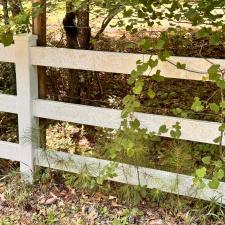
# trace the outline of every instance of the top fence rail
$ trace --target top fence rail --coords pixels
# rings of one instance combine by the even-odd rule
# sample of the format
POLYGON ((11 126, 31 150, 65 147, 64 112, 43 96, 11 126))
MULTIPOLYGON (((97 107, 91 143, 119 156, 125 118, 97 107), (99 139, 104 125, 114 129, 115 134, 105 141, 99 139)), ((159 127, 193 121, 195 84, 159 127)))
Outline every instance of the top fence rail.
MULTIPOLYGON (((99 51, 81 50, 60 48, 40 47, 30 47, 31 65, 46 66, 60 68, 74 69, 103 72, 121 74, 130 74, 136 67, 136 63, 138 60, 147 61, 151 55, 143 54, 127 53, 109 52, 99 51)), ((151 71, 147 71, 142 75, 148 76, 153 74, 159 69, 164 77, 170 78, 194 80, 201 80, 207 76, 207 70, 212 64, 219 64, 223 70, 225 67, 225 59, 207 59, 192 57, 181 57, 173 56, 169 58, 169 62, 159 62, 158 66, 150 72, 151 71), (175 65, 178 62, 186 64, 186 70, 177 69, 175 65)), ((0 61, 9 62, 15 62, 14 45, 5 48, 0 43, 0 61)), ((154 55, 153 58, 157 58, 154 55)))

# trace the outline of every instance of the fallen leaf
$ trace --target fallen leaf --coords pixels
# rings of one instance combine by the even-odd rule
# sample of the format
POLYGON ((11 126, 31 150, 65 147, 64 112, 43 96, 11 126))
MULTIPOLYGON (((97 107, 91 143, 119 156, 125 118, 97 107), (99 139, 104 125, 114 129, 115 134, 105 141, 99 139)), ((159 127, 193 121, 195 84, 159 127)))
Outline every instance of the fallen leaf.
POLYGON ((44 204, 47 205, 51 205, 55 203, 56 203, 57 199, 57 197, 53 197, 48 199, 47 199, 44 204))

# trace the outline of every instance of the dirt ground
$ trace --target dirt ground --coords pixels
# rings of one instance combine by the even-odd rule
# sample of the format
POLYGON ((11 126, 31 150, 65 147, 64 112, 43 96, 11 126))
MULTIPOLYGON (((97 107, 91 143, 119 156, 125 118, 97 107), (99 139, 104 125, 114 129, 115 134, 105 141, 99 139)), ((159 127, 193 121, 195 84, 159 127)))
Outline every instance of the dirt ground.
MULTIPOLYGON (((161 196, 157 201, 152 194, 152 199, 144 200, 137 206, 133 206, 123 202, 115 195, 113 191, 109 194, 105 194, 101 191, 97 190, 93 191, 83 191, 67 185, 63 185, 60 180, 60 184, 48 182, 48 183, 36 185, 32 187, 24 185, 15 178, 13 182, 5 183, 0 183, 0 224, 3 225, 87 225, 98 225, 102 224, 109 225, 130 225, 134 224, 147 225, 169 225, 204 224, 194 221, 200 221, 201 216, 190 211, 193 206, 193 202, 189 199, 183 199, 182 204, 178 197, 169 197, 169 195, 161 196), (165 198, 171 202, 165 203, 165 198)), ((225 224, 222 220, 211 222, 208 219, 207 225, 216 224, 220 225, 225 224)), ((111 190, 120 187, 115 184, 111 184, 111 190)))

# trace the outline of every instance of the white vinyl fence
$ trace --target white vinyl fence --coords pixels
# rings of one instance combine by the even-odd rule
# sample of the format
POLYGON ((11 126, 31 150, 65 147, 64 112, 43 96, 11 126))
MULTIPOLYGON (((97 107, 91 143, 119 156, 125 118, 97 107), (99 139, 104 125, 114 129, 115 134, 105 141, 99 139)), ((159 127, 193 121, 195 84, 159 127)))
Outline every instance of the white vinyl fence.
MULTIPOLYGON (((38 118, 43 118, 115 129, 119 128, 121 120, 120 114, 120 110, 89 106, 43 100, 38 99, 37 66, 46 66, 117 73, 130 74, 132 70, 136 68, 136 60, 148 60, 149 55, 139 54, 105 52, 82 50, 77 50, 58 48, 36 47, 36 36, 28 35, 21 35, 14 38, 16 44, 5 48, 0 44, 0 61, 5 62, 12 62, 16 64, 17 96, 13 96, 0 94, 0 112, 18 113, 19 139, 19 144, 11 143, 0 141, 0 158, 2 158, 20 162, 21 168, 21 172, 28 176, 29 181, 32 181, 32 172, 35 165, 46 167, 50 166, 51 168, 61 170, 77 173, 81 172, 85 165, 88 168, 91 175, 98 176, 99 171, 103 166, 107 165, 110 161, 75 155, 61 152, 51 151, 46 151, 40 148, 34 138, 37 140, 38 122, 38 118), (64 165, 58 162, 64 160, 68 162, 64 165)), ((219 201, 225 203, 225 183, 221 183, 217 191, 206 188, 198 191, 192 184, 193 177, 185 175, 141 167, 137 168, 133 166, 125 164, 120 164, 116 170, 118 176, 111 179, 114 181, 138 185, 138 180, 149 188, 156 188, 163 191, 208 200, 215 198, 219 201)), ((164 124, 170 127, 177 122, 181 123, 182 131, 182 135, 181 139, 205 143, 214 144, 213 140, 220 135, 218 129, 219 123, 188 119, 140 113, 136 113, 136 117, 141 121, 141 125, 151 131, 158 131, 159 127, 164 124)), ((202 80, 203 76, 207 76, 207 70, 210 66, 210 62, 200 58, 182 57, 171 57, 170 60, 175 63, 178 62, 185 63, 190 71, 198 69, 201 74, 176 69, 174 66, 167 62, 160 62, 157 69, 160 69, 165 77, 193 80, 202 80)), ((225 68, 225 60, 219 60, 211 59, 211 61, 221 65, 221 68, 225 68)), ((161 136, 170 137, 168 133, 161 136)))

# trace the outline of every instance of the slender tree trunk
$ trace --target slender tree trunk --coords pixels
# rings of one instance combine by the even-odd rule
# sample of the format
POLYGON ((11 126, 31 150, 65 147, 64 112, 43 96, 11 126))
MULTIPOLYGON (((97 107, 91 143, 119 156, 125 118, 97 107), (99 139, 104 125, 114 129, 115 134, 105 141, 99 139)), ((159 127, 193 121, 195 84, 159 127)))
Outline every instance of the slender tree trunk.
MULTIPOLYGON (((32 3, 36 3, 37 2, 41 4, 43 9, 39 16, 33 18, 32 29, 32 33, 38 36, 37 45, 40 46, 46 46, 46 1, 44 0, 32 0, 32 3)), ((46 97, 46 68, 44 67, 38 67, 38 84, 39 98, 41 99, 45 99, 46 97)), ((41 147, 45 149, 46 147, 46 122, 44 119, 40 119, 39 121, 41 129, 40 137, 40 141, 41 147)))
MULTIPOLYGON (((89 7, 89 1, 87 1, 86 6, 77 12, 78 24, 78 37, 77 37, 80 50, 81 49, 86 49, 86 50, 90 49, 90 45, 91 31, 89 21, 90 10, 89 7)), ((93 76, 95 72, 86 71, 81 73, 82 78, 80 83, 81 95, 82 97, 83 95, 88 99, 89 97, 89 90, 88 90, 91 85, 92 79, 93 81, 93 76)), ((83 104, 85 104, 85 101, 82 101, 83 104)))
MULTIPOLYGON (((43 9, 39 16, 33 18, 32 33, 38 36, 37 45, 40 46, 46 46, 46 1, 44 0, 32 0, 33 3, 39 2, 43 7, 43 9)), ((43 99, 46 98, 46 69, 43 67, 38 67, 38 74, 39 92, 39 98, 43 99)))
POLYGON ((90 15, 89 8, 89 1, 87 1, 87 5, 82 9, 77 12, 77 18, 78 34, 77 38, 78 40, 79 48, 82 49, 88 49, 90 48, 90 44, 91 30, 89 24, 89 13, 90 15))
MULTIPOLYGON (((89 24, 89 1, 87 1, 87 4, 85 8, 76 12, 75 11, 77 22, 78 34, 76 38, 72 38, 67 35, 67 47, 70 48, 89 49, 90 45, 90 40, 91 34, 89 24)), ((77 70, 72 70, 72 69, 68 71, 69 73, 69 77, 68 81, 69 85, 69 90, 70 102, 77 103, 81 103, 80 99, 82 96, 83 91, 84 93, 84 88, 86 80, 86 75, 83 71, 77 70)), ((72 2, 68 2, 66 8, 67 9, 67 13, 71 12, 74 10, 72 2)))
MULTIPOLYGON (((67 48, 75 49, 78 48, 77 40, 76 39, 72 37, 67 34, 66 33, 67 44, 67 48)), ((67 14, 74 11, 74 8, 72 2, 67 2, 66 5, 66 14, 67 14)))
MULTIPOLYGON (((68 72, 68 90, 69 98, 70 96, 69 102, 74 103, 79 103, 80 91, 80 82, 79 71, 77 70, 69 69, 68 72)), ((76 49, 79 47, 78 44, 77 39, 69 36, 70 35, 66 35, 67 41, 67 48, 76 49)), ((75 10, 74 9, 72 2, 67 2, 66 5, 66 13, 69 13, 75 10)))
MULTIPOLYGON (((69 48, 90 49, 91 45, 90 46, 91 31, 89 23, 89 17, 90 13, 89 6, 89 0, 87 0, 86 5, 79 10, 75 12, 76 16, 78 33, 76 38, 72 38, 67 35, 67 47, 69 48)), ((99 78, 98 75, 93 72, 84 71, 76 70, 69 70, 69 90, 70 102, 79 103, 84 103, 83 99, 78 101, 76 100, 85 96, 85 98, 88 98, 88 93, 89 95, 88 89, 90 86, 93 78, 93 74, 98 80, 99 78)), ((74 11, 72 1, 68 3, 67 4, 67 13, 74 11)), ((101 85, 99 80, 98 81, 97 79, 100 90, 102 94, 102 90, 101 85)))

